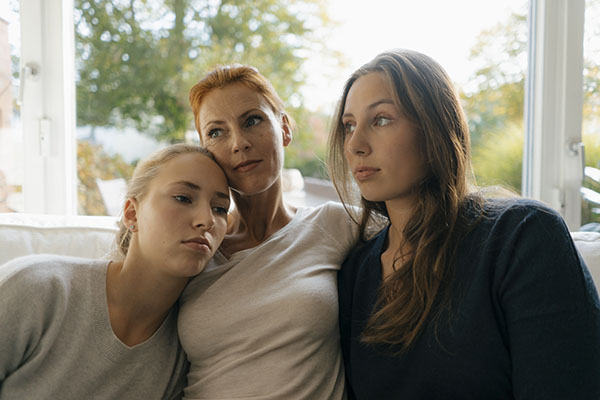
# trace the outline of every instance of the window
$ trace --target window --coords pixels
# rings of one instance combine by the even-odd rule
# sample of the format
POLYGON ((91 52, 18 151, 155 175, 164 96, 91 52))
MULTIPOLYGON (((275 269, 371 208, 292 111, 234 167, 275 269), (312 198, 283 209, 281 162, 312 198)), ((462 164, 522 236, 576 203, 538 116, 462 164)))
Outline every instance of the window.
MULTIPOLYGON (((324 177, 319 158, 333 107, 347 74, 382 50, 394 47, 415 48, 433 56, 444 66, 460 88, 473 132, 475 171, 481 184, 499 183, 519 189, 519 180, 523 181, 523 194, 544 200, 562 212, 573 230, 578 226, 580 195, 581 163, 580 140, 582 105, 575 100, 582 76, 576 52, 583 40, 584 5, 591 9, 599 0, 575 0, 567 2, 541 0, 501 2, 465 0, 455 3, 431 0, 395 8, 397 2, 374 0, 370 8, 357 7, 358 18, 348 16, 355 3, 331 0, 330 17, 350 21, 329 26, 318 17, 326 3, 297 3, 292 7, 273 10, 259 8, 274 2, 239 2, 218 8, 219 2, 196 1, 167 3, 146 1, 20 0, 21 37, 21 67, 31 63, 39 65, 39 78, 25 80, 24 101, 20 109, 23 137, 22 208, 18 211, 68 214, 110 212, 101 191, 119 193, 120 186, 137 159, 170 141, 194 140, 195 136, 187 103, 187 91, 206 69, 218 62, 244 62, 257 65, 271 79, 299 124, 293 145, 287 153, 287 166, 300 169, 304 176, 324 177), (483 168, 490 153, 506 163, 487 163, 499 168, 483 168), (580 120, 574 136, 564 136, 576 123, 580 120), (167 8, 179 4, 190 5, 186 10, 167 8), (146 69, 131 72, 134 61, 146 69), (531 132, 531 142, 523 137, 524 130, 531 132), (363 42, 369 46, 363 54, 359 50, 363 42), (467 68, 457 65, 457 60, 466 61, 467 68), (520 154, 525 149, 522 173, 520 154), (502 145, 506 153, 494 152, 502 145), (559 125, 560 131, 546 128, 559 125)), ((598 124, 584 121, 584 130, 598 124)), ((588 145, 588 164, 592 153, 588 145)))

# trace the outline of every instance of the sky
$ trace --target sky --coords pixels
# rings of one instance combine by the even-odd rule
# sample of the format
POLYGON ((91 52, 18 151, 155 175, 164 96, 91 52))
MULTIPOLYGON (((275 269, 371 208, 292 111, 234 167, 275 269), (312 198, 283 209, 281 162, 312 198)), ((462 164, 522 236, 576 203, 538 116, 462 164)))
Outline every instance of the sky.
POLYGON ((394 48, 408 48, 422 52, 436 59, 447 71, 452 79, 458 84, 466 82, 475 69, 469 62, 469 50, 475 43, 480 32, 506 20, 512 12, 526 13, 528 0, 417 0, 329 0, 329 16, 338 23, 337 28, 328 34, 325 42, 327 46, 342 53, 346 59, 346 65, 341 70, 336 68, 317 54, 311 56, 306 63, 307 83, 304 93, 305 103, 309 109, 330 110, 341 92, 346 78, 356 69, 383 51, 394 48))

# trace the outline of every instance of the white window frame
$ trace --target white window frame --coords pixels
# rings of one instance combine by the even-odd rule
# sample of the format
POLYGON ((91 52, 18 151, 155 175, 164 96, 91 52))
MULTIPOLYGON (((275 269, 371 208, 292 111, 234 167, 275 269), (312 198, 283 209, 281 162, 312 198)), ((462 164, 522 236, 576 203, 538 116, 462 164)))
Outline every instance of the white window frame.
POLYGON ((526 128, 523 167, 522 192, 524 196, 540 200, 548 204, 560 212, 571 230, 577 230, 581 224, 581 200, 580 189, 583 180, 584 152, 581 136, 583 105, 583 47, 585 8, 585 0, 530 0, 529 23, 529 56, 524 115, 526 128))
POLYGON ((23 134, 25 168, 23 185, 24 205, 24 212, 35 213, 73 215, 77 213, 76 191, 77 187, 76 168, 75 103, 73 0, 20 0, 21 48, 21 74, 22 96, 21 114, 23 134), (35 74, 29 73, 34 68, 35 74))
MULTIPOLYGON (((525 105, 525 118, 526 134, 523 165, 523 195, 545 201, 561 213, 573 231, 579 227, 581 219, 580 189, 582 178, 583 150, 581 146, 583 42, 583 31, 585 0, 530 0, 530 30, 529 61, 525 105)), ((26 168, 23 187, 26 212, 33 212, 69 215, 77 213, 76 137, 73 0, 21 0, 22 53, 21 58, 22 68, 29 63, 40 65, 39 80, 26 80, 21 114, 24 134, 26 168)))

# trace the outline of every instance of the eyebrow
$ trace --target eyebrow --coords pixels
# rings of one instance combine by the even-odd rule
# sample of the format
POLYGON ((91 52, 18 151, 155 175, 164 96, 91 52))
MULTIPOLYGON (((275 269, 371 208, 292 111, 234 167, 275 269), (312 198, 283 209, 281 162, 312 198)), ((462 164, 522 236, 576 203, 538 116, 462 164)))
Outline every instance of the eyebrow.
MULTIPOLYGON (((381 99, 367 106, 368 107, 366 108, 370 110, 382 104, 388 104, 395 105, 395 103, 393 100, 389 99, 381 99)), ((350 113, 345 113, 342 115, 342 119, 343 118, 347 116, 351 116, 354 114, 350 113)))
POLYGON ((261 111, 260 109, 256 108, 252 108, 248 110, 241 114, 240 115, 238 118, 239 119, 241 119, 246 117, 250 114, 254 112, 261 111))
MULTIPOLYGON (((200 191, 201 187, 191 182, 187 181, 178 181, 171 184, 174 185, 183 185, 193 190, 200 191)), ((214 192, 217 197, 229 200, 229 194, 228 194, 221 192, 214 192)))

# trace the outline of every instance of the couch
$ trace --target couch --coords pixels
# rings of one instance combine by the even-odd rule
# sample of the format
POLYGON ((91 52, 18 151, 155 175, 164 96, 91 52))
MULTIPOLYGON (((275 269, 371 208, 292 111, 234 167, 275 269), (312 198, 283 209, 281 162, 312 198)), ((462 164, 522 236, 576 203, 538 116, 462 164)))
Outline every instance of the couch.
MULTIPOLYGON (((12 258, 23 255, 39 253, 49 253, 94 258, 111 258, 115 256, 116 217, 86 216, 66 216, 14 213, 0 214, 0 265, 12 258)), ((571 232, 575 244, 590 270, 597 287, 600 292, 600 232, 571 232)))

